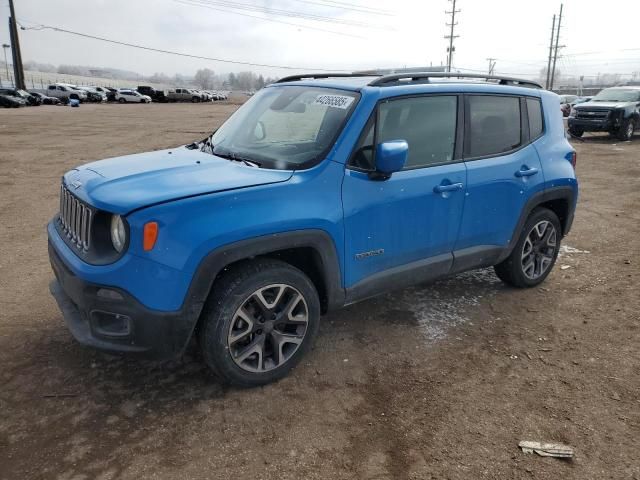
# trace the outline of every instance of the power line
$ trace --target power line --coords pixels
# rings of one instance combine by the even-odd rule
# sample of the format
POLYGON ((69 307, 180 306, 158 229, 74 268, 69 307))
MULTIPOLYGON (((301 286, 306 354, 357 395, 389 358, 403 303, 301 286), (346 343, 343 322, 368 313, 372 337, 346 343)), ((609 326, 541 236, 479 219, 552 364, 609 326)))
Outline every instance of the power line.
POLYGON ((180 3, 188 3, 197 6, 204 6, 211 5, 219 7, 224 7, 242 11, 287 17, 327 23, 338 24, 363 28, 379 28, 386 29, 387 27, 376 26, 366 22, 357 21, 326 16, 322 15, 262 6, 250 4, 229 0, 181 0, 180 3))
POLYGON ((320 0, 316 1, 310 0, 294 0, 298 2, 312 5, 321 6, 332 8, 336 8, 345 10, 368 14, 381 15, 393 15, 393 12, 386 10, 368 7, 361 5, 354 4, 350 4, 345 2, 332 2, 328 0, 320 0))
POLYGON ((236 15, 277 23, 293 26, 299 28, 303 28, 328 33, 355 38, 366 38, 359 35, 341 32, 300 24, 272 18, 253 15, 215 7, 213 6, 189 3, 188 0, 174 0, 175 2, 190 6, 194 6, 236 15))
POLYGON ((293 70, 314 70, 326 72, 345 72, 348 70, 328 69, 309 67, 302 67, 266 64, 235 60, 203 56, 161 49, 139 45, 106 38, 47 25, 40 24, 36 27, 22 27, 25 29, 37 31, 47 29, 82 37, 106 42, 123 46, 161 53, 190 58, 242 65, 293 70))

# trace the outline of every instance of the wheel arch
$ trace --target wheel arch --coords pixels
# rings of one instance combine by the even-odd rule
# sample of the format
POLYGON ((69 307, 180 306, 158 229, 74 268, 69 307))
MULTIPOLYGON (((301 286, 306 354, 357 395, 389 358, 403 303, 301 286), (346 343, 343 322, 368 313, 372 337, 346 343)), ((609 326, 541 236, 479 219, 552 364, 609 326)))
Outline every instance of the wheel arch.
POLYGON ((512 251, 519 238, 522 228, 533 211, 537 208, 546 208, 554 212, 558 217, 562 229, 561 236, 563 237, 568 234, 572 226, 577 197, 576 186, 558 186, 549 188, 534 195, 528 200, 523 209, 508 246, 496 262, 498 263, 508 257, 512 251))
POLYGON ((344 305, 344 290, 342 286, 340 265, 335 243, 327 232, 316 229, 292 231, 262 236, 236 242, 217 248, 204 257, 196 270, 183 307, 197 314, 198 319, 205 303, 221 274, 233 265, 259 257, 275 258, 290 264, 304 272, 314 284, 319 294, 323 313, 344 305))

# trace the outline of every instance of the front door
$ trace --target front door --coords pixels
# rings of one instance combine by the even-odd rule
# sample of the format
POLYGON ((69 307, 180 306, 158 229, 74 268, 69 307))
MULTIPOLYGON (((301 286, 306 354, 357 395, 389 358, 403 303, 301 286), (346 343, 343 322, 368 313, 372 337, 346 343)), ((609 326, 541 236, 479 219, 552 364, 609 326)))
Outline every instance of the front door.
POLYGON ((466 166, 458 158, 459 152, 456 146, 458 95, 425 95, 388 100, 381 103, 366 127, 346 171, 343 187, 343 202, 345 221, 345 285, 349 289, 361 290, 354 297, 368 296, 410 280, 419 281, 425 273, 436 275, 449 272, 452 261, 452 251, 457 237, 464 201, 466 178, 466 166), (396 173, 386 180, 375 179, 370 173, 374 168, 375 160, 373 153, 375 144, 398 139, 406 140, 409 146, 409 156, 404 170, 396 173))

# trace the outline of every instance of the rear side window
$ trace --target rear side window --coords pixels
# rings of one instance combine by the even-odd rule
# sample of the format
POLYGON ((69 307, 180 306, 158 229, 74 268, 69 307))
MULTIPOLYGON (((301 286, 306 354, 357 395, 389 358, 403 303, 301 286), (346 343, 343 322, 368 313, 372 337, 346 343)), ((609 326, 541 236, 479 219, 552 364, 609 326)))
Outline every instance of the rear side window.
POLYGON ((482 95, 468 96, 469 107, 468 111, 469 119, 468 145, 467 152, 467 157, 477 157, 500 154, 517 148, 521 143, 521 126, 520 97, 482 95))
POLYGON ((382 103, 379 110, 377 143, 394 140, 406 140, 410 149, 405 169, 423 167, 451 162, 453 159, 456 133, 457 101, 457 96, 426 96, 405 98, 382 103))
POLYGON ((534 140, 542 134, 543 130, 543 120, 542 113, 541 104, 540 100, 532 98, 526 98, 527 107, 530 139, 534 140))

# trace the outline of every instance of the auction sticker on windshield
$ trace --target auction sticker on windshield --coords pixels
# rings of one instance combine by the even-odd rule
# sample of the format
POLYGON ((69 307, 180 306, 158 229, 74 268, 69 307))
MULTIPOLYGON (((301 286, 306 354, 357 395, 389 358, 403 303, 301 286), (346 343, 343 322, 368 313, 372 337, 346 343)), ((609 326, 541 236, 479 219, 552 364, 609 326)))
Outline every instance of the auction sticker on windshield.
POLYGON ((342 109, 346 109, 350 106, 354 99, 355 98, 350 96, 336 95, 331 95, 323 94, 317 96, 314 102, 315 105, 320 105, 342 109))

